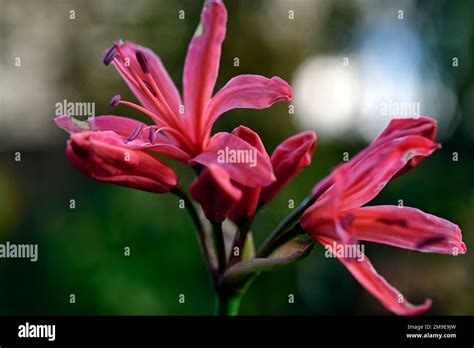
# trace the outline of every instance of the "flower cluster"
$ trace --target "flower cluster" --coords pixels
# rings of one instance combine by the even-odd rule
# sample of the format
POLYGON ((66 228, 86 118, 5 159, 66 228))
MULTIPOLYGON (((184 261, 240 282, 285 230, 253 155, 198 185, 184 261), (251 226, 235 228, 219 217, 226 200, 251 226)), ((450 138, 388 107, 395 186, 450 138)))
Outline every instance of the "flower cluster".
MULTIPOLYGON (((249 236, 251 222, 258 210, 276 196, 280 190, 309 165, 316 146, 316 134, 312 131, 304 131, 285 140, 269 156, 258 134, 243 125, 230 132, 212 133, 213 123, 226 111, 237 108, 265 109, 277 102, 292 100, 291 87, 279 77, 268 78, 257 75, 240 75, 233 78, 218 91, 213 93, 218 74, 221 50, 226 31, 227 11, 221 0, 206 0, 202 13, 200 25, 188 48, 183 75, 183 93, 182 97, 158 57, 149 49, 130 42, 117 41, 104 55, 104 63, 115 67, 141 104, 123 100, 117 95, 112 98, 111 105, 127 105, 150 117, 152 125, 121 116, 103 115, 79 122, 68 115, 57 116, 56 124, 71 134, 67 144, 67 155, 72 164, 82 173, 96 180, 155 193, 172 192, 184 199, 198 230, 204 253, 218 293, 223 299, 223 307, 230 306, 230 299, 241 293, 252 277, 259 272, 276 265, 298 260, 309 252, 315 241, 325 245, 347 245, 365 241, 376 242, 419 251, 458 254, 467 252, 459 228, 448 221, 411 208, 392 206, 363 206, 375 197, 392 178, 409 170, 440 146, 433 142, 436 134, 436 122, 428 118, 393 120, 373 143, 348 162, 338 167, 325 179, 316 185, 306 200, 275 229, 255 255, 249 236), (209 232, 181 185, 175 172, 156 156, 165 156, 194 168, 198 175, 189 188, 190 194, 201 207, 214 233, 214 240, 210 240, 209 232), (221 224, 227 219, 233 221, 237 227, 232 247, 226 250, 221 224), (300 237, 306 233, 313 238, 308 242, 300 237), (252 249, 250 255, 244 256, 245 247, 252 249)), ((428 310, 431 301, 415 306, 400 298, 400 294, 377 273, 367 258, 337 257, 362 285, 388 309, 398 314, 417 314, 428 310)))

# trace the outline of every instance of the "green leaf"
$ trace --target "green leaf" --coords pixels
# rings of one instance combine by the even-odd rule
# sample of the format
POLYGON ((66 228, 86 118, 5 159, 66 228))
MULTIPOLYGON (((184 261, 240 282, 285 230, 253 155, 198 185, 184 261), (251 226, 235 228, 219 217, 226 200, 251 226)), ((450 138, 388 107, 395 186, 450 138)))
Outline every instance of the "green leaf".
POLYGON ((271 270, 277 267, 293 263, 302 259, 310 253, 314 245, 314 241, 306 235, 302 236, 297 236, 279 247, 267 258, 256 258, 239 262, 231 267, 225 272, 223 280, 226 284, 237 284, 246 280, 250 275, 261 272, 271 270))

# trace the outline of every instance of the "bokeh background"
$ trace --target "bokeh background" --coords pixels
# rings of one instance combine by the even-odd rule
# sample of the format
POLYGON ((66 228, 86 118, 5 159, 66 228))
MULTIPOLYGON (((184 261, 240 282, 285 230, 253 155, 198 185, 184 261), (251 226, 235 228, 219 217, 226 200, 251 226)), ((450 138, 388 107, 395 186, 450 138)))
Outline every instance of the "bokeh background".
MULTIPOLYGON (((91 181, 74 170, 68 162, 64 152, 67 135, 53 124, 56 102, 94 102, 96 114, 116 114, 140 118, 132 109, 109 107, 109 98, 118 93, 127 100, 135 100, 114 69, 101 64, 103 51, 120 37, 150 47, 159 54, 179 88, 186 49, 198 23, 202 2, 194 0, 82 0, 67 1, 53 0, 0 0, 0 66, 1 90, 0 145, 0 242, 38 243, 40 260, 0 259, 0 314, 213 314, 214 298, 191 221, 172 195, 155 195, 91 181), (178 303, 178 294, 185 294, 186 304, 178 303), (131 256, 124 256, 124 247, 130 247, 131 256), (76 296, 75 304, 70 303, 70 293, 76 296), (75 209, 70 209, 70 199, 75 199, 75 209), (15 66, 15 58, 21 58, 21 66, 15 66), (15 153, 21 153, 21 161, 15 161, 15 153)), ((320 139, 311 165, 259 214, 252 229, 258 244, 289 211, 288 199, 300 203, 315 183, 343 159, 345 151, 351 156, 368 144, 391 118, 381 110, 388 103, 418 103, 421 114, 439 119, 441 148, 415 170, 391 182, 372 204, 405 204, 454 221, 462 230, 469 252, 458 257, 420 253, 367 243, 366 251, 378 270, 412 302, 418 303, 430 296, 434 301, 430 314, 474 314, 474 260, 471 249, 474 245, 474 190, 471 178, 474 171, 474 1, 280 0, 226 1, 229 14, 227 38, 224 42, 218 88, 236 74, 249 73, 280 76, 292 84, 294 91, 294 114, 284 102, 265 110, 234 110, 219 119, 214 130, 230 130, 242 123, 259 132, 269 152, 283 139, 303 129, 314 129, 320 139)), ((385 314, 389 313, 370 296, 335 259, 326 259, 322 247, 316 246, 311 255, 299 264, 261 275, 246 294, 241 307, 241 314, 385 314), (295 304, 288 304, 288 294, 295 294, 295 304)), ((175 167, 184 183, 192 181, 192 171, 179 165, 175 167)))

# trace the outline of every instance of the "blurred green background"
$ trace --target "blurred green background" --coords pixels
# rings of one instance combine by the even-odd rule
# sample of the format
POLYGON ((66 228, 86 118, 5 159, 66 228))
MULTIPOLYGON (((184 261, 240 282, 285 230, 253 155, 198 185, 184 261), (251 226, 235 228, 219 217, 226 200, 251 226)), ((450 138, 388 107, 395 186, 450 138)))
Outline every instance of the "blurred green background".
MULTIPOLYGON (((170 195, 155 195, 91 181, 74 170, 64 154, 67 135, 53 124, 56 102, 95 102, 96 114, 114 114, 143 118, 130 109, 109 107, 109 99, 118 92, 126 100, 135 100, 113 68, 102 65, 102 53, 119 37, 152 48, 161 58, 179 88, 186 49, 200 18, 201 1, 103 0, 65 1, 0 0, 0 54, 1 92, 0 147, 0 242, 38 243, 40 260, 0 259, 0 314, 138 314, 179 315, 212 314, 214 302, 212 290, 190 218, 179 208, 177 199, 170 195), (178 303, 178 294, 185 294, 186 304, 178 303), (130 247, 131 256, 124 256, 124 247, 130 247), (15 153, 21 152, 21 161, 15 162, 15 153), (77 298, 74 304, 69 303, 71 293, 77 298), (75 209, 70 209, 70 199, 75 199, 75 209), (15 66, 15 58, 21 58, 21 66, 15 66)), ((299 203, 316 183, 341 161, 346 151, 351 156, 368 144, 391 118, 380 111, 385 103, 418 103, 422 114, 439 119, 441 148, 416 169, 390 183, 372 204, 405 204, 451 220, 461 227, 469 253, 458 257, 420 253, 367 243, 366 251, 377 269, 414 304, 430 296, 434 302, 430 314, 474 314, 474 284, 472 248, 474 239, 474 191, 472 181, 474 169, 474 1, 408 1, 226 0, 229 15, 227 37, 224 44, 217 88, 237 74, 250 73, 282 77, 292 84, 294 91, 294 113, 289 112, 288 104, 280 103, 267 110, 234 110, 221 117, 214 130, 229 130, 243 123, 260 133, 269 153, 285 138, 305 128, 317 131, 319 140, 311 165, 259 214, 252 228, 256 242, 260 242, 289 211, 288 199, 299 203), (458 161, 453 161, 453 153, 458 153, 458 161)), ((271 315, 294 314, 388 314, 335 259, 325 259, 323 248, 317 245, 310 256, 298 264, 259 276, 242 301, 241 313, 271 315), (288 304, 288 294, 295 294, 295 304, 288 304)), ((193 178, 191 169, 176 165, 181 181, 188 184, 193 178)))

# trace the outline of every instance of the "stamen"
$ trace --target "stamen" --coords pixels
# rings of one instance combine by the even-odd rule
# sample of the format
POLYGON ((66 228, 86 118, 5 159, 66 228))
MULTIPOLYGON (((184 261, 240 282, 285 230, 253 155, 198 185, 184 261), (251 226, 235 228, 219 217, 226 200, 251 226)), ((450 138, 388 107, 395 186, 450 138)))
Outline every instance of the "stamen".
POLYGON ((126 140, 125 142, 127 143, 132 141, 136 139, 140 134, 144 126, 143 124, 140 124, 136 126, 134 130, 126 140))
POLYGON ((143 72, 146 74, 150 72, 149 66, 146 57, 142 51, 138 50, 135 52, 137 60, 143 72))
POLYGON ((117 53, 117 51, 114 44, 108 51, 107 51, 103 59, 103 63, 106 65, 108 65, 112 62, 115 57, 117 53))
POLYGON ((151 85, 148 81, 144 80, 142 80, 143 82, 149 90, 154 97, 157 97, 158 95, 154 88, 151 85))
POLYGON ((117 94, 117 95, 114 96, 111 100, 110 104, 112 107, 116 107, 120 102, 121 100, 121 96, 117 94))
POLYGON ((114 44, 106 53, 104 56, 103 60, 103 64, 108 65, 113 61, 117 54, 117 47, 121 46, 123 44, 123 40, 119 40, 114 43, 114 44))
POLYGON ((131 107, 145 114, 158 124, 163 123, 164 123, 164 120, 160 119, 158 116, 147 109, 144 108, 134 103, 122 100, 120 100, 119 103, 120 104, 126 105, 131 107))

